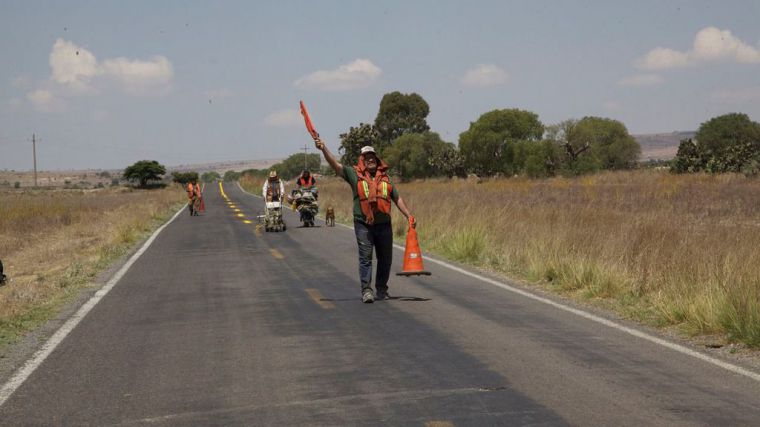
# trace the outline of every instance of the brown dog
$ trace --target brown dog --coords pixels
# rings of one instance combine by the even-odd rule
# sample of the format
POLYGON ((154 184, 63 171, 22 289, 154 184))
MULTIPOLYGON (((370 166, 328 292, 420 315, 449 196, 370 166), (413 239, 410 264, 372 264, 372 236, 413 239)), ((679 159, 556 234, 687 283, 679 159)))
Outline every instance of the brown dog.
POLYGON ((332 206, 328 206, 326 210, 326 225, 329 226, 335 226, 335 215, 334 210, 332 206))

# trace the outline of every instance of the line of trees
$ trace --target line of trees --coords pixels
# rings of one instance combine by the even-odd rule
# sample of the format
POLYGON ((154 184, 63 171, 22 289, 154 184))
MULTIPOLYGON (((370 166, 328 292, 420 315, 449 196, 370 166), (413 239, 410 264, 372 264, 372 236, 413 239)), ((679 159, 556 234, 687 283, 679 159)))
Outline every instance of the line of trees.
POLYGON ((585 117, 579 120, 571 119, 552 126, 545 126, 534 112, 518 109, 495 109, 482 115, 459 136, 458 146, 442 140, 438 133, 431 132, 426 120, 430 110, 426 101, 417 93, 405 94, 394 92, 383 95, 374 123, 361 123, 340 135, 341 161, 345 164, 356 164, 360 146, 373 145, 391 166, 393 172, 404 180, 440 176, 465 176, 471 172, 481 176, 507 176, 522 174, 532 177, 543 177, 557 175, 575 175, 607 169, 628 169, 636 167, 641 148, 628 132, 624 124, 616 120, 598 117, 585 117))

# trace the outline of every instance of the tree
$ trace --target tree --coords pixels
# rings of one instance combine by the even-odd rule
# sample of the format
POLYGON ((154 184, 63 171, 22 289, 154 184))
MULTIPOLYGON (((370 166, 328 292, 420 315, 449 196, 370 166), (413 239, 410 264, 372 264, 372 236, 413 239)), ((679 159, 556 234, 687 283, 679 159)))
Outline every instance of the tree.
POLYGON ((201 176, 201 180, 206 183, 210 183, 216 180, 221 178, 220 174, 218 172, 214 171, 206 171, 208 172, 204 172, 201 176))
POLYGON ((358 127, 351 127, 347 133, 340 134, 341 145, 338 151, 342 151, 341 162, 345 165, 353 165, 357 163, 361 147, 369 145, 374 147, 379 151, 380 134, 376 128, 370 124, 360 123, 358 127))
POLYGON ((574 147, 579 147, 588 144, 589 148, 589 154, 597 159, 603 169, 630 169, 635 167, 641 152, 640 145, 628 132, 624 124, 614 119, 595 117, 585 117, 575 124, 572 132, 568 137, 568 142, 574 147))
POLYGON ((126 168, 122 174, 124 178, 130 181, 136 181, 139 183, 139 187, 143 188, 146 187, 148 181, 158 181, 162 179, 162 175, 166 173, 165 167, 154 160, 141 160, 126 168))
POLYGON ((543 134, 545 128, 534 112, 516 109, 497 109, 481 115, 477 121, 470 123, 469 129, 461 134, 459 140, 459 150, 463 157, 467 169, 481 175, 493 175, 497 173, 505 173, 510 174, 514 172, 513 157, 513 145, 518 141, 539 141, 543 134))
POLYGON ((402 180, 406 180, 445 175, 442 171, 436 168, 430 161, 432 156, 449 148, 453 149, 453 144, 444 142, 437 133, 431 132, 423 133, 408 133, 401 136, 382 152, 382 158, 402 180))
POLYGON ((182 172, 176 171, 172 172, 173 182, 178 183, 184 185, 194 181, 198 182, 198 173, 194 171, 186 172, 182 172))
POLYGON ((417 93, 403 94, 397 91, 389 93, 385 94, 381 100, 379 110, 374 125, 379 133, 379 139, 382 145, 374 148, 381 150, 386 146, 391 144, 397 138, 407 133, 421 133, 430 130, 426 120, 430 110, 428 103, 417 93))
POLYGON ((228 182, 233 182, 239 180, 241 173, 232 170, 228 170, 224 173, 223 177, 223 181, 228 182))
POLYGON ((677 173, 695 172, 704 169, 704 165, 701 158, 697 146, 691 138, 680 141, 676 156, 671 163, 671 171, 677 173))
POLYGON ((321 158, 319 154, 309 154, 297 153, 291 155, 281 162, 273 166, 273 167, 283 179, 291 179, 299 176, 304 168, 304 166, 311 171, 320 171, 321 158))
POLYGON ((695 136, 697 143, 697 150, 706 170, 711 173, 734 172, 756 173, 756 168, 752 166, 760 160, 760 124, 751 120, 746 114, 738 113, 730 113, 713 118, 706 122, 701 124, 695 136))
POLYGON ((555 125, 547 127, 547 139, 553 142, 562 154, 556 158, 556 169, 567 174, 578 175, 605 169, 628 169, 636 167, 638 158, 640 154, 640 146, 628 132, 624 124, 616 120, 596 117, 585 117, 580 120, 570 119, 555 125))
POLYGON ((459 177, 466 177, 467 175, 463 156, 461 154, 453 144, 447 143, 447 146, 441 150, 431 153, 428 160, 429 164, 443 175, 449 178, 456 176, 459 177))

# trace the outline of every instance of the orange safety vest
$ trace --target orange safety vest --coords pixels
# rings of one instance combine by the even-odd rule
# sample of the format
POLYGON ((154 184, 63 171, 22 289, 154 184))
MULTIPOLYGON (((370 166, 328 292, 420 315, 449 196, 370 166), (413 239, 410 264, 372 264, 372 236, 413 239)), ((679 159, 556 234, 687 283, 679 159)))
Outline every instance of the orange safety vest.
POLYGON ((309 187, 315 185, 315 180, 313 176, 309 176, 308 180, 307 180, 302 177, 299 178, 298 183, 299 186, 309 187))
POLYGON ((357 189, 361 210, 367 220, 367 224, 373 224, 375 211, 390 215, 391 211, 391 196, 393 187, 386 172, 388 165, 378 159, 379 164, 374 178, 370 176, 363 163, 363 157, 360 157, 359 164, 353 167, 358 176, 357 189))

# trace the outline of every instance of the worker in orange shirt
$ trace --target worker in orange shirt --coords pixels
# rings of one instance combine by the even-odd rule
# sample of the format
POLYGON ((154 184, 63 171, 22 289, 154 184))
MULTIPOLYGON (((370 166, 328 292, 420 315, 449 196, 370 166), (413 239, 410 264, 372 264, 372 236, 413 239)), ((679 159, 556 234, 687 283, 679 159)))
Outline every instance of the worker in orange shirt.
POLYGON ((195 179, 188 183, 186 188, 189 201, 188 202, 188 206, 191 216, 197 216, 200 208, 201 200, 201 192, 200 187, 195 179))

